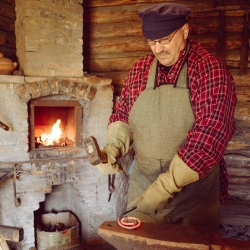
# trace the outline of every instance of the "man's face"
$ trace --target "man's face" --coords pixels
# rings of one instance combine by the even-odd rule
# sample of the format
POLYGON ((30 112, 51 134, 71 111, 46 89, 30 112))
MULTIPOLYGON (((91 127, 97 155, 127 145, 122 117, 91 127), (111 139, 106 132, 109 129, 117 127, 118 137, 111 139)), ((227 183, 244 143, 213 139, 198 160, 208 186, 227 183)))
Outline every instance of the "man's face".
POLYGON ((167 44, 162 44, 158 41, 162 39, 154 40, 157 42, 153 45, 150 45, 152 51, 160 63, 165 66, 171 66, 177 62, 180 52, 185 48, 189 30, 188 24, 185 24, 185 25, 171 34, 167 37, 165 38, 169 38, 170 42, 167 44))

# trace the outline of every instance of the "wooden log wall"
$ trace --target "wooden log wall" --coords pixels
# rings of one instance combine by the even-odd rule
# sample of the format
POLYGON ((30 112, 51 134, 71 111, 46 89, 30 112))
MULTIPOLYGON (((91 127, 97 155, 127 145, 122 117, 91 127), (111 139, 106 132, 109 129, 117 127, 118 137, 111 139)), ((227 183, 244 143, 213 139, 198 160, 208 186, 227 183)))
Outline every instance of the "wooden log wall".
MULTIPOLYGON (((249 25, 248 21, 249 13, 249 8, 247 0, 206 0, 202 1, 194 0, 185 1, 173 0, 169 1, 188 5, 191 9, 190 28, 190 39, 194 39, 198 41, 211 52, 221 58, 229 68, 233 75, 235 80, 238 99, 235 115, 237 126, 237 130, 227 149, 227 154, 226 159, 228 166, 230 195, 250 204, 250 127, 250 86, 249 35, 249 25)), ((138 16, 138 11, 155 3, 165 2, 158 0, 137 1, 131 0, 93 0, 91 1, 84 1, 84 70, 86 73, 105 76, 112 78, 115 91, 115 94, 119 96, 124 80, 133 64, 139 59, 149 52, 150 48, 144 44, 144 40, 141 32, 141 22, 138 16)))
POLYGON ((16 47, 15 26, 15 0, 1 0, 0 3, 0 52, 4 54, 4 56, 9 58, 13 60, 13 61, 17 61, 16 52, 16 47))
MULTIPOLYGON (((135 62, 150 51, 149 46, 145 45, 141 30, 141 22, 138 16, 138 11, 146 7, 156 3, 165 2, 158 0, 145 1, 123 0, 111 0, 107 1, 95 0, 90 1, 84 1, 84 70, 89 73, 106 75, 111 77, 117 94, 119 94, 125 78, 129 70, 135 62)), ((235 70, 234 73, 238 75, 242 58, 241 53, 243 42, 243 29, 245 25, 244 15, 246 11, 245 0, 222 0, 218 1, 210 0, 199 1, 195 0, 183 1, 173 0, 169 2, 187 4, 191 10, 190 28, 191 26, 190 38, 198 41, 211 52, 222 58, 230 69, 235 70)), ((244 50, 248 54, 248 47, 244 50)), ((247 66, 250 67, 250 63, 247 62, 247 66)), ((244 75, 247 72, 243 71, 244 75)))

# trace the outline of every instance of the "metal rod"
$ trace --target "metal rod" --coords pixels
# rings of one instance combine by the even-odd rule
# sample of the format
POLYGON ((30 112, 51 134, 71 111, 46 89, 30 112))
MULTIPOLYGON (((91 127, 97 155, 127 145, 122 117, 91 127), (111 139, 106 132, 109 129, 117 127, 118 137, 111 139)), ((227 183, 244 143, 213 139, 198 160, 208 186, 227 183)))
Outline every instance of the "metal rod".
POLYGON ((6 131, 9 131, 9 127, 7 125, 0 121, 0 127, 6 131))

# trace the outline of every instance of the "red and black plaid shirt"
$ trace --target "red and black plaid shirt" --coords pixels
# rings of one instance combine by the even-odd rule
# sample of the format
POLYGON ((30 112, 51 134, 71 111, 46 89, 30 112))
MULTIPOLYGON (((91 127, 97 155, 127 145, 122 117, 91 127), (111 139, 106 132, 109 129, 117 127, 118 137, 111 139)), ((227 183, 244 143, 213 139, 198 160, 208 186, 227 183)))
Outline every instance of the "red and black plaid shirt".
MULTIPOLYGON (((191 41, 188 56, 188 71, 189 87, 191 94, 191 103, 194 115, 195 122, 192 128, 189 130, 185 144, 178 150, 178 154, 188 166, 199 173, 200 178, 206 177, 212 170, 214 166, 220 164, 220 174, 221 202, 224 202, 228 195, 228 176, 223 155, 227 145, 235 131, 234 110, 236 103, 236 95, 234 81, 231 75, 222 62, 208 52, 197 42, 191 41)), ((153 63, 155 56, 151 53, 144 57, 136 63, 127 76, 121 95, 114 108, 114 113, 111 115, 109 123, 117 121, 122 121, 128 123, 128 117, 131 109, 138 96, 145 88, 151 64, 153 63)), ((166 69, 163 65, 159 64, 156 85, 158 86, 164 83, 174 84, 176 81, 184 60, 185 50, 180 53, 178 60, 170 69, 166 69)))

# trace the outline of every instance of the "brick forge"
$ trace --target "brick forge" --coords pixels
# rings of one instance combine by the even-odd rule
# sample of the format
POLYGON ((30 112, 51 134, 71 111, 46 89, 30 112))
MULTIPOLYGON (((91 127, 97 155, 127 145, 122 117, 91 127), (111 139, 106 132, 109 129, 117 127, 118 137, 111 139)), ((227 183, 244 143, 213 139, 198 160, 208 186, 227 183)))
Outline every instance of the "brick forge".
POLYGON ((30 149, 30 121, 29 104, 35 100, 50 100, 67 101, 72 100, 77 101, 82 108, 81 140, 90 135, 95 136, 101 148, 105 146, 108 119, 112 111, 113 103, 113 92, 110 79, 92 76, 75 79, 55 79, 33 78, 17 76, 0 76, 0 95, 1 103, 0 120, 10 127, 9 132, 0 128, 0 171, 7 170, 16 173, 15 192, 13 188, 13 181, 10 177, 0 184, 1 203, 0 208, 0 225, 15 226, 24 228, 24 239, 19 243, 10 243, 11 248, 27 250, 35 245, 35 231, 34 218, 41 213, 69 211, 75 214, 80 222, 81 230, 81 242, 95 242, 101 240, 97 232, 99 226, 106 220, 116 220, 117 216, 124 211, 126 204, 127 177, 121 173, 116 175, 115 190, 109 203, 108 201, 108 178, 100 173, 96 168, 89 164, 84 148, 80 145, 55 149, 30 149))

